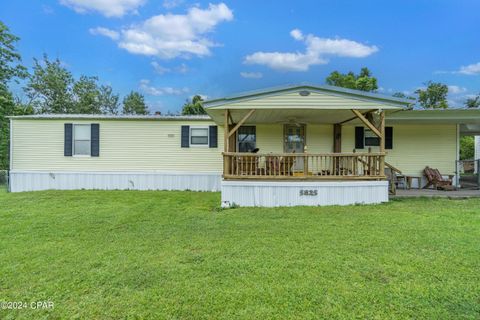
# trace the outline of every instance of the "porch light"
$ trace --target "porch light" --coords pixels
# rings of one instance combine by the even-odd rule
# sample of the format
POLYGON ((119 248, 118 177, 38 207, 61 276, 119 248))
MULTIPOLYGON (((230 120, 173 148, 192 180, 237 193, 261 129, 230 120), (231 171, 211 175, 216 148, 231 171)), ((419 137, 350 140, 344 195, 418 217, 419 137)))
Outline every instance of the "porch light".
POLYGON ((303 90, 299 92, 299 95, 302 96, 308 96, 310 95, 310 91, 304 90, 303 90))

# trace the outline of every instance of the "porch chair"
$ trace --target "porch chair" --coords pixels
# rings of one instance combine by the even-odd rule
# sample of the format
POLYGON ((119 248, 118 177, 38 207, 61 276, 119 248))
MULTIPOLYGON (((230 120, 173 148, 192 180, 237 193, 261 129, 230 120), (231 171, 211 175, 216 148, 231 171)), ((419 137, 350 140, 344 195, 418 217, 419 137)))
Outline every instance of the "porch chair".
POLYGON ((453 191, 455 188, 452 184, 453 175, 449 175, 448 179, 443 178, 441 174, 438 169, 434 169, 427 166, 424 170, 424 174, 427 180, 427 184, 423 187, 423 189, 430 188, 428 187, 432 186, 437 190, 453 191))

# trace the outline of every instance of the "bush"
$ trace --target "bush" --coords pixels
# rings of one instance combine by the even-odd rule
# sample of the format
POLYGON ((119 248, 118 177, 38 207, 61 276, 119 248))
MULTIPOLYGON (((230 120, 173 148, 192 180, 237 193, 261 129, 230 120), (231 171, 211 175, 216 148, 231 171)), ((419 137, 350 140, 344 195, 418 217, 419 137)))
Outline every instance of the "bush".
POLYGON ((7 183, 7 171, 3 170, 0 170, 0 185, 6 185, 7 183))
POLYGON ((460 160, 470 160, 474 159, 475 145, 475 140, 473 136, 465 136, 460 138, 460 160))

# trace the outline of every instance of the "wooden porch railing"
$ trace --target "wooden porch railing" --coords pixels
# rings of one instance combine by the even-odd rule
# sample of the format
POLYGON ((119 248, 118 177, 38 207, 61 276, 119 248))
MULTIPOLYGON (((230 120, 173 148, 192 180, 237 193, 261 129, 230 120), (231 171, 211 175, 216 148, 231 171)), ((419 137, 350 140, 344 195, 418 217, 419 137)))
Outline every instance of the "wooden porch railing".
POLYGON ((269 154, 258 154, 226 152, 223 154, 224 168, 224 179, 280 179, 293 180, 298 179, 321 180, 381 180, 385 179, 384 168, 383 168, 385 153, 327 153, 321 154, 299 153, 269 154))

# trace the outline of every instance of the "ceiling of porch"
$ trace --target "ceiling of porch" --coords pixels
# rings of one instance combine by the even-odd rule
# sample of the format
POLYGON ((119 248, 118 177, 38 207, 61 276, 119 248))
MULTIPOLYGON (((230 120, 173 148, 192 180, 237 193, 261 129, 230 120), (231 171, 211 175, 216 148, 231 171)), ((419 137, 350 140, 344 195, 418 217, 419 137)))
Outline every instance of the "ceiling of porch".
MULTIPOLYGON (((359 123, 359 119, 354 119, 356 117, 351 110, 323 110, 301 109, 258 109, 246 120, 245 124, 274 123, 306 123, 329 124, 334 124, 353 119, 349 124, 350 123, 359 123)), ((230 110, 230 113, 233 123, 238 123, 251 110, 230 110)), ((221 125, 224 125, 224 110, 212 110, 208 112, 215 122, 221 125)), ((394 110, 386 110, 387 115, 394 110)))

